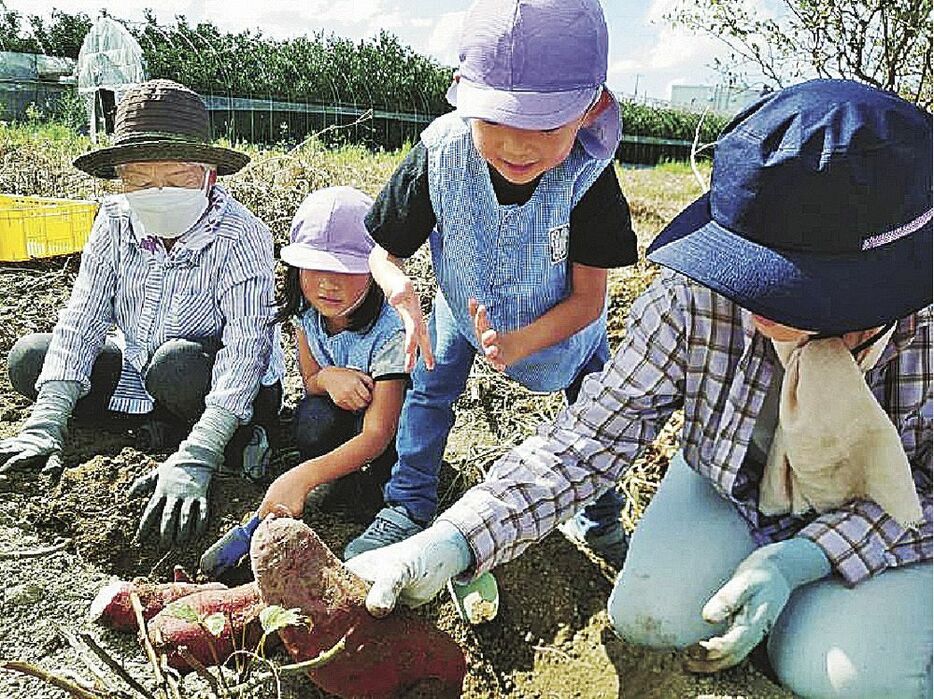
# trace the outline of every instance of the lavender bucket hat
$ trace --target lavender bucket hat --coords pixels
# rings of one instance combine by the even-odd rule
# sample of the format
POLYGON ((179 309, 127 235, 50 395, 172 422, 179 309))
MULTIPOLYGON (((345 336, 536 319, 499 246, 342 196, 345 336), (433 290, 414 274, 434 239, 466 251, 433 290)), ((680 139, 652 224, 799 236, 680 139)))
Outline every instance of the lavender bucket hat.
POLYGON ((322 189, 309 194, 301 204, 292 221, 289 245, 282 248, 280 254, 281 260, 294 267, 319 271, 357 274, 369 272, 368 257, 375 244, 364 224, 364 218, 374 202, 369 196, 351 187, 340 186, 322 189))
MULTIPOLYGON (((560 127, 582 116, 603 91, 607 73, 608 37, 604 15, 598 0, 478 0, 468 10, 461 33, 458 72, 446 98, 463 118, 479 118, 523 129, 545 130, 560 127)), ((608 89, 610 104, 591 125, 581 129, 577 138, 593 158, 610 159, 615 154, 621 135, 619 104, 608 89)))

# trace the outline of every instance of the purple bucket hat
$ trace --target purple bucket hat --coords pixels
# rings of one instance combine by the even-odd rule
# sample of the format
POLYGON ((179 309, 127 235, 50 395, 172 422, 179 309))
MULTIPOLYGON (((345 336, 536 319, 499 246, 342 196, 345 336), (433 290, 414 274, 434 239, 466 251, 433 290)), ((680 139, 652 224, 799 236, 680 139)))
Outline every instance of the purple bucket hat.
POLYGON ((374 201, 365 194, 351 187, 342 186, 322 189, 309 194, 301 204, 292 221, 290 238, 291 243, 281 249, 280 256, 283 262, 298 268, 320 271, 343 273, 369 273, 368 257, 375 244, 364 224, 364 218, 374 201))
MULTIPOLYGON (((479 118, 523 129, 545 130, 560 127, 582 116, 602 93, 607 73, 608 37, 604 15, 598 0, 477 0, 468 11, 461 33, 458 73, 447 94, 447 99, 463 118, 479 118)), ((608 89, 610 104, 590 126, 581 129, 577 137, 589 154, 598 159, 613 158, 621 135, 619 104, 608 89)))

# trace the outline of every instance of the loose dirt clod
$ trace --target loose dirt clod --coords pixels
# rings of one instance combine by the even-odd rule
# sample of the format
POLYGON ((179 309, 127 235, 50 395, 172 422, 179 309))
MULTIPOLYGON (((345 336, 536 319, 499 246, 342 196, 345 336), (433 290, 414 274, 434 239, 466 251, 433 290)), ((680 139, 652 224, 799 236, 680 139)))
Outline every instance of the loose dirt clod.
POLYGON ((298 520, 283 518, 264 521, 254 534, 251 552, 252 567, 264 601, 287 608, 299 608, 310 620, 309 627, 287 627, 279 631, 286 648, 297 662, 308 660, 331 647, 346 635, 346 649, 323 667, 309 670, 308 674, 317 685, 341 697, 395 697, 411 691, 434 697, 459 697, 466 669, 466 662, 462 651, 448 635, 428 623, 399 609, 386 619, 375 619, 365 610, 366 583, 346 569, 309 526, 298 520))

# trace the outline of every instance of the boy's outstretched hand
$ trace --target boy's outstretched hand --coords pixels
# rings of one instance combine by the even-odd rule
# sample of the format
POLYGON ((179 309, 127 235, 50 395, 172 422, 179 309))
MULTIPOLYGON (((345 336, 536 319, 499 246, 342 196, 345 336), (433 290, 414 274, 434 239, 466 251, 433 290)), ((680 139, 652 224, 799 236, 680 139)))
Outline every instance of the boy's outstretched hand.
POLYGON ((418 352, 421 352, 427 370, 434 370, 435 361, 432 350, 426 322, 420 306, 420 300, 410 279, 405 276, 405 281, 397 285, 387 296, 389 304, 395 308, 403 321, 405 329, 405 371, 410 372, 414 369, 418 352))
POLYGON ((473 320, 475 333, 483 351, 484 358, 498 371, 503 371, 516 360, 513 354, 509 337, 507 333, 499 333, 490 326, 486 307, 471 297, 468 302, 468 308, 470 315, 473 320))

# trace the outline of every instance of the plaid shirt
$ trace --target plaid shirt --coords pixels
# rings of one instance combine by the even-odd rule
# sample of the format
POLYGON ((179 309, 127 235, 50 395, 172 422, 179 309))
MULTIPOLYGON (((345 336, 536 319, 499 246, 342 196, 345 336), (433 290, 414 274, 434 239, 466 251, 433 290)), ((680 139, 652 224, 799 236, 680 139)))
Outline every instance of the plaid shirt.
POLYGON ((633 305, 625 341, 603 373, 586 378, 578 402, 492 466, 486 481, 476 486, 442 516, 467 536, 480 572, 517 557, 529 544, 544 537, 559 523, 613 485, 656 436, 675 409, 684 408, 683 453, 688 464, 707 479, 739 511, 758 545, 802 535, 818 544, 847 584, 853 585, 890 567, 932 560, 932 426, 931 307, 900 320, 886 350, 866 376, 867 383, 900 434, 922 502, 926 522, 917 530, 904 530, 872 500, 855 500, 824 514, 770 517, 757 512, 758 486, 762 471, 744 458, 777 361, 769 340, 754 331, 750 313, 726 298, 678 274, 666 270, 633 305))

